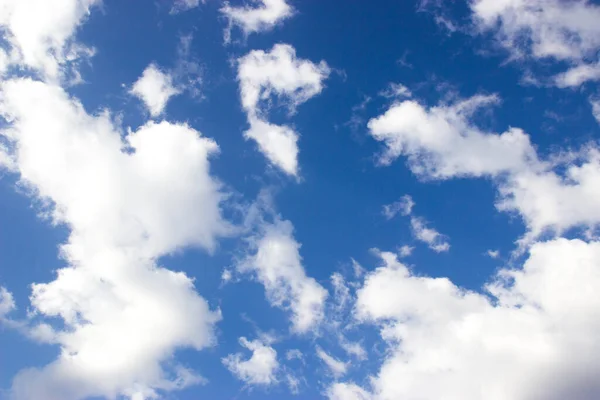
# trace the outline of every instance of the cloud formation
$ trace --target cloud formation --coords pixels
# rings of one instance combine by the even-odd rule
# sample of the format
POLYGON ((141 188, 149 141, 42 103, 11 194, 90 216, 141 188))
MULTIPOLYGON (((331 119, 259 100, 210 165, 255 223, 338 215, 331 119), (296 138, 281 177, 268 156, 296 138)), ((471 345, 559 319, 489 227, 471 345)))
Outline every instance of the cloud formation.
POLYGON ((46 79, 56 80, 65 77, 66 67, 71 63, 76 62, 78 57, 92 54, 91 50, 71 39, 80 24, 84 21, 89 14, 91 9, 102 2, 98 0, 58 0, 54 1, 36 0, 0 0, 0 24, 4 29, 1 36, 10 44, 8 55, 3 57, 8 64, 23 66, 41 74, 46 79))
POLYGON ((325 301, 328 295, 326 290, 314 279, 307 276, 299 253, 300 245, 293 237, 293 225, 288 221, 283 221, 276 217, 274 223, 263 223, 259 228, 259 233, 251 241, 251 247, 250 254, 236 266, 239 272, 246 273, 253 273, 258 281, 264 285, 268 301, 274 306, 291 312, 292 330, 297 333, 305 333, 316 328, 323 318, 325 301))
POLYGON ((239 7, 231 7, 228 1, 220 10, 228 21, 228 24, 224 34, 226 43, 229 43, 231 36, 231 31, 233 27, 239 27, 247 38, 249 34, 269 31, 286 19, 293 15, 294 9, 288 4, 286 0, 252 0, 258 7, 253 7, 249 5, 239 7))
POLYGON ((13 392, 16 399, 78 399, 95 396, 156 397, 157 391, 177 389, 203 381, 197 374, 169 360, 176 348, 187 347, 199 350, 213 344, 213 326, 221 318, 194 289, 193 281, 183 273, 164 269, 156 262, 160 256, 188 246, 197 246, 211 251, 216 245, 216 238, 229 233, 229 225, 221 218, 220 203, 224 195, 219 184, 210 174, 209 158, 218 152, 217 144, 186 125, 150 122, 123 137, 106 112, 95 116, 87 113, 77 100, 69 97, 60 87, 28 79, 13 79, 2 83, 0 90, 0 113, 11 123, 0 133, 10 143, 9 164, 32 198, 44 205, 44 213, 53 223, 66 226, 70 231, 69 239, 59 249, 67 265, 58 270, 55 281, 32 285, 31 310, 41 318, 60 318, 65 328, 44 323, 30 328, 38 340, 60 346, 61 355, 46 367, 21 371, 14 380, 13 392), (146 335, 159 330, 162 335, 146 335))
POLYGON ((175 87, 173 83, 173 78, 167 73, 158 68, 155 64, 150 64, 134 84, 130 90, 130 94, 134 95, 143 101, 151 116, 156 117, 162 114, 170 98, 180 93, 180 90, 175 87))
POLYGON ((548 161, 540 159, 527 134, 518 128, 511 128, 500 134, 483 131, 471 122, 473 114, 498 102, 497 96, 478 96, 450 104, 443 104, 427 108, 416 101, 410 100, 392 104, 384 114, 370 120, 368 126, 372 137, 385 144, 385 149, 380 158, 381 163, 388 164, 401 156, 407 157, 410 170, 423 180, 436 180, 460 177, 475 177, 492 178, 497 184, 500 196, 496 205, 500 210, 515 211, 521 214, 527 226, 529 240, 546 232, 561 233, 573 227, 594 228, 600 221, 600 213, 594 203, 600 199, 597 183, 600 179, 600 150, 591 144, 565 158, 554 160, 550 156, 548 161))
POLYGON ((252 352, 251 358, 244 360, 242 353, 231 354, 221 360, 232 374, 249 385, 271 385, 277 383, 276 375, 279 368, 279 363, 277 360, 277 352, 270 346, 264 343, 259 340, 249 341, 243 336, 239 341, 241 345, 252 352))
POLYGON ((416 276, 391 253, 379 253, 383 265, 369 274, 357 295, 356 316, 361 322, 378 324, 382 336, 390 347, 390 351, 367 391, 350 382, 333 384, 329 390, 329 399, 385 399, 410 398, 417 394, 424 399, 455 398, 466 399, 513 399, 518 400, 541 399, 557 400, 566 398, 593 399, 600 395, 600 386, 595 378, 600 370, 600 364, 596 356, 600 349, 594 338, 599 325, 600 304, 593 288, 600 282, 600 243, 577 240, 558 239, 534 244, 522 268, 504 269, 485 287, 487 295, 464 290, 445 278, 416 276))
POLYGON ((292 127, 285 125, 276 125, 267 121, 269 102, 273 97, 282 102, 293 112, 296 107, 323 91, 323 82, 330 73, 330 67, 323 61, 316 65, 310 61, 297 58, 295 49, 291 45, 277 44, 268 52, 260 50, 254 50, 238 60, 238 77, 242 106, 247 114, 250 128, 244 135, 247 139, 252 139, 257 142, 259 149, 272 164, 291 176, 298 176, 298 148, 297 143, 299 136, 292 127))
POLYGON ((476 0, 469 2, 475 24, 480 30, 493 32, 498 42, 511 53, 512 57, 519 59, 548 60, 561 61, 571 64, 568 71, 555 77, 555 83, 559 86, 577 86, 589 80, 599 80, 598 74, 597 53, 600 48, 600 27, 597 22, 600 17, 600 6, 586 0, 565 1, 557 0, 476 0))

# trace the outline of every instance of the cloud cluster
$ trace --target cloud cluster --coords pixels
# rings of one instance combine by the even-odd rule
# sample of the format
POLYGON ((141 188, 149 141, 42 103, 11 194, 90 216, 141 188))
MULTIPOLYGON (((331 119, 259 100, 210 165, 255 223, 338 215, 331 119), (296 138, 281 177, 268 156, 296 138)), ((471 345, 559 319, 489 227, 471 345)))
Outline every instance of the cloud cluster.
POLYGON ((219 183, 210 175, 209 158, 218 151, 217 144, 186 125, 151 122, 121 138, 121 133, 112 123, 108 114, 89 115, 76 99, 71 98, 58 86, 29 79, 12 79, 0 85, 0 113, 11 124, 0 133, 10 144, 10 167, 19 177, 20 185, 44 205, 44 212, 53 223, 67 226, 71 233, 60 254, 67 264, 52 282, 34 284, 31 297, 32 310, 40 317, 61 318, 64 327, 43 323, 32 328, 32 335, 42 341, 59 345, 62 351, 57 360, 43 368, 22 371, 15 379, 13 390, 18 399, 77 399, 94 396, 156 396, 156 390, 172 390, 200 381, 200 377, 169 360, 176 348, 183 347, 201 349, 213 343, 213 328, 221 313, 210 310, 206 301, 195 292, 192 280, 183 273, 170 271, 159 266, 156 261, 160 256, 187 246, 197 246, 210 250, 215 249, 216 237, 228 234, 229 226, 221 219, 220 204, 223 197, 219 183), (146 334, 161 331, 160 335, 146 334))
POLYGON ((359 321, 380 325, 382 337, 389 343, 390 351, 368 390, 349 382, 333 384, 329 390, 329 398, 339 400, 413 398, 416 394, 423 399, 513 399, 518 400, 575 398, 584 400, 597 398, 600 394, 600 386, 595 378, 600 371, 599 353, 600 347, 594 337, 599 327, 600 305, 594 289, 600 282, 600 243, 577 240, 557 239, 533 245, 522 268, 502 270, 486 287, 487 295, 464 290, 445 278, 432 278, 415 275, 391 253, 378 253, 383 265, 369 274, 358 292, 355 311, 359 321))
POLYGON ((55 80, 65 77, 66 67, 69 63, 76 62, 80 56, 91 54, 91 50, 72 40, 73 35, 78 27, 89 14, 92 7, 100 4, 101 0, 58 0, 54 1, 36 0, 0 0, 0 25, 3 29, 2 36, 10 45, 9 52, 0 58, 4 58, 5 69, 10 65, 28 68, 40 73, 44 78, 55 80))
POLYGON ((569 70, 554 77, 556 84, 561 87, 578 86, 586 81, 600 79, 600 65, 597 61, 597 53, 600 48, 600 26, 597 22, 600 17, 600 6, 586 0, 565 1, 559 0, 474 0, 469 2, 475 24, 480 30, 493 32, 501 45, 511 52, 513 57, 518 59, 531 58, 536 60, 549 59, 570 64, 569 70))
POLYGON ((256 141, 260 150, 271 163, 289 175, 298 176, 298 135, 291 126, 273 124, 267 121, 268 103, 273 97, 285 102, 292 112, 298 106, 321 92, 323 88, 323 82, 330 73, 330 69, 324 61, 317 64, 296 57, 296 51, 291 45, 277 44, 268 52, 260 50, 254 50, 238 60, 238 80, 240 84, 240 95, 243 108, 247 114, 250 129, 244 133, 246 138, 256 141))
POLYGON ((482 131, 472 121, 473 114, 498 102, 497 96, 475 96, 469 99, 450 104, 443 104, 428 108, 413 100, 394 103, 385 113, 371 120, 368 125, 372 137, 385 144, 385 150, 380 159, 381 163, 387 164, 404 155, 412 172, 425 180, 461 177, 483 177, 495 179, 500 195, 496 206, 501 210, 516 211, 523 216, 531 239, 549 230, 559 234, 571 228, 581 226, 593 229, 600 221, 600 211, 595 205, 600 198, 597 183, 600 179, 600 151, 592 145, 585 147, 580 151, 554 161, 551 156, 548 160, 541 160, 527 134, 518 128, 512 128, 501 134, 482 131))

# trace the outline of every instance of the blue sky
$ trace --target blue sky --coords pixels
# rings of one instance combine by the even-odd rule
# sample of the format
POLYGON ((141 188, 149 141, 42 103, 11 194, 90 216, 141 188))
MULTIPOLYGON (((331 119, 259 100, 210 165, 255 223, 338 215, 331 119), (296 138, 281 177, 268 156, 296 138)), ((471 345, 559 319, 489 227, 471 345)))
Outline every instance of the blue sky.
POLYGON ((346 400, 563 399, 590 400, 599 398, 600 346, 595 338, 600 318, 600 245, 597 228, 600 221, 600 91, 600 4, 594 1, 530 0, 311 1, 285 0, 230 1, 0 0, 0 353, 0 399, 313 399, 346 400))

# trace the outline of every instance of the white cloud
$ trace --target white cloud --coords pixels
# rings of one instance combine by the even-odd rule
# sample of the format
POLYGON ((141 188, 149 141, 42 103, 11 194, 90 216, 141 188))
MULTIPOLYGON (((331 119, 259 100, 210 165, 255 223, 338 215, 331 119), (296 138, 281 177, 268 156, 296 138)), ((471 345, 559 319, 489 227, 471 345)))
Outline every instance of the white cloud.
POLYGON ((422 218, 413 216, 410 220, 412 232, 415 238, 427 244, 429 248, 436 252, 446 252, 450 249, 450 245, 447 240, 446 237, 434 229, 426 226, 426 221, 422 218))
POLYGON ((518 128, 512 128, 501 134, 483 132, 469 120, 478 108, 494 104, 498 99, 494 96, 475 96, 469 99, 453 104, 426 108, 412 100, 394 104, 382 115, 369 121, 369 128, 374 138, 385 143, 386 149, 381 158, 381 163, 389 163, 401 156, 407 156, 409 169, 422 179, 447 179, 457 177, 493 177, 501 194, 496 206, 501 210, 516 211, 522 215, 528 228, 529 240, 547 231, 552 231, 559 234, 570 228, 580 226, 593 227, 600 223, 600 211, 595 205, 600 199, 600 151, 592 145, 561 159, 545 161, 539 159, 528 135, 518 128), (562 170, 560 174, 554 170, 562 170))
POLYGON ((340 312, 346 308, 349 303, 351 299, 350 291, 347 285, 343 276, 338 272, 334 272, 330 278, 334 291, 334 298, 335 304, 334 306, 336 311, 340 312))
POLYGON ((550 59, 570 62, 574 67, 554 79, 559 86, 576 86, 590 79, 599 79, 597 66, 586 65, 585 59, 595 58, 600 47, 600 26, 597 22, 600 18, 600 6, 586 0, 564 1, 558 0, 473 0, 470 4, 476 26, 483 31, 492 31, 501 45, 511 52, 514 58, 550 59))
POLYGON ((408 98, 412 97, 412 92, 404 85, 400 83, 390 83, 387 88, 379 93, 379 95, 387 98, 398 99, 404 98, 408 98))
POLYGON ((286 352, 286 359, 289 360, 287 361, 296 359, 300 360, 303 360, 304 358, 303 353, 298 349, 291 349, 286 352))
POLYGON ((344 337, 341 334, 338 338, 340 347, 349 355, 354 357, 359 360, 363 360, 367 359, 367 353, 361 343, 349 341, 344 337))
POLYGON ((291 311, 292 330, 298 333, 305 333, 315 328, 323 320, 324 304, 327 297, 327 292, 317 281, 307 276, 302 261, 299 251, 300 245, 293 237, 293 225, 288 221, 282 221, 277 218, 272 224, 264 223, 260 228, 260 234, 251 241, 254 252, 236 266, 240 272, 252 272, 256 274, 256 278, 264 285, 268 299, 272 305, 282 309, 291 311))
POLYGON ((491 250, 487 250, 486 254, 491 258, 493 259, 497 259, 500 255, 500 254, 499 250, 493 250, 489 249, 491 250))
POLYGON ((323 82, 329 75, 330 69, 324 61, 317 64, 296 57, 295 49, 291 46, 283 44, 276 44, 269 53, 261 50, 255 50, 238 60, 238 80, 240 84, 240 94, 243 107, 247 114, 250 128, 245 134, 245 138, 251 138, 257 142, 260 150, 272 164, 280 168, 289 175, 296 176, 298 172, 298 163, 297 159, 298 151, 298 134, 288 126, 275 125, 268 122, 266 116, 265 101, 269 101, 274 96, 286 103, 292 112, 298 106, 321 92, 323 88, 323 82))
POLYGON ((22 65, 40 72, 44 77, 54 80, 59 79, 64 71, 63 67, 80 55, 90 54, 90 50, 70 40, 77 28, 89 14, 93 6, 100 4, 101 0, 0 0, 0 26, 4 29, 2 33, 3 38, 10 44, 10 60, 12 64, 22 65))
POLYGON ((471 125, 468 120, 479 108, 497 103, 499 99, 495 96, 475 96, 470 99, 446 106, 438 106, 427 109, 417 102, 410 100, 394 104, 382 115, 369 121, 368 125, 371 135, 377 140, 385 143, 386 151, 379 160, 386 165, 401 155, 408 157, 410 167, 413 172, 423 177, 442 179, 455 176, 480 176, 493 175, 520 167, 530 158, 535 158, 535 153, 528 136, 518 129, 512 129, 500 135, 488 134, 471 125))
POLYGON ((333 357, 324 351, 321 347, 317 346, 316 349, 317 356, 323 361, 330 371, 335 378, 339 378, 347 373, 348 365, 345 363, 333 357))
POLYGON ((600 283, 600 243, 577 240, 557 239, 532 245, 529 256, 522 268, 499 271, 498 275, 486 288, 488 295, 464 290, 445 278, 432 278, 414 275, 390 253, 379 253, 384 265, 367 276, 363 288, 358 291, 356 315, 359 320, 379 324, 383 338, 388 342, 391 351, 376 376, 372 377, 372 395, 374 399, 420 398, 425 399, 513 399, 518 400, 541 399, 556 400, 568 398, 595 399, 600 395, 600 387, 596 378, 600 370, 600 346, 595 338, 600 325, 600 302, 595 289, 600 283))
POLYGON ((553 171, 538 172, 534 170, 528 169, 511 174, 506 181, 500 184, 501 199, 497 202, 497 207, 501 210, 516 210, 522 215, 530 231, 530 236, 534 237, 546 231, 551 231, 560 234, 572 227, 582 226, 587 227, 594 227, 600 223, 600 211, 596 205, 600 198, 600 150, 591 147, 582 151, 578 156, 581 160, 571 160, 565 165, 559 165, 563 170, 560 175, 553 171))
POLYGON ((404 245, 398 248, 398 256, 402 258, 407 257, 411 255, 414 249, 414 246, 404 245))
POLYGON ((274 95, 289 102, 289 106, 293 109, 321 92, 323 88, 323 82, 329 75, 330 69, 323 60, 317 65, 310 61, 296 58, 296 50, 292 46, 285 44, 277 44, 268 52, 257 50, 253 50, 245 56, 239 59, 238 78, 240 85, 242 104, 245 110, 250 113, 259 114, 259 104, 261 100, 265 100, 274 95))
POLYGON ((299 138, 298 134, 289 126, 272 124, 259 118, 249 117, 250 128, 244 134, 244 138, 254 140, 258 145, 259 149, 271 163, 278 167, 286 173, 293 176, 297 175, 298 169, 298 161, 297 159, 299 151, 297 143, 299 138))
POLYGON ((326 394, 329 400, 368 400, 372 399, 371 395, 366 391, 362 388, 352 383, 339 383, 339 382, 331 385, 327 390, 326 394))
POLYGON ((0 321, 9 313, 15 309, 15 304, 12 293, 11 293, 4 287, 0 286, 0 321))
POLYGON ((406 216, 410 215, 415 204, 410 195, 404 195, 397 201, 393 203, 383 206, 383 214, 388 220, 394 218, 399 212, 401 216, 406 216))
POLYGON ((495 31, 500 42, 510 50, 520 55, 525 51, 535 58, 544 58, 549 57, 561 60, 578 60, 595 52, 600 45, 600 26, 596 23, 600 17, 600 7, 584 0, 569 1, 551 0, 473 0, 470 5, 476 20, 481 28, 495 31))
MULTIPOLYGON (((201 2, 201 0, 175 0, 174 3, 172 11, 174 13, 186 11, 199 6, 201 2)), ((203 0, 202 3, 204 2, 203 0)))
POLYGON ((230 42, 231 30, 234 26, 240 27, 246 37, 252 33, 264 32, 272 29, 284 20, 292 16, 294 12, 293 8, 284 0, 253 0, 257 7, 246 6, 242 7, 231 7, 227 1, 220 11, 228 20, 228 25, 225 31, 225 43, 230 42))
POLYGON ((249 341, 244 336, 239 340, 241 345, 252 352, 251 357, 244 361, 242 353, 230 354, 222 360, 223 364, 239 379, 250 385, 271 385, 277 383, 276 375, 279 367, 277 359, 277 352, 270 346, 264 343, 259 340, 249 341))
POLYGON ((143 72, 142 76, 135 82, 130 91, 131 94, 143 101, 151 116, 156 117, 162 114, 170 98, 180 93, 180 90, 173 85, 173 78, 167 73, 163 71, 154 64, 150 64, 143 72))
POLYGON ((592 107, 592 111, 593 115, 599 124, 600 124, 600 100, 596 99, 589 100, 592 107))
MULTIPOLYGON (((416 239, 426 243, 430 248, 436 252, 445 252, 451 249, 446 237, 432 228, 427 227, 427 223, 423 218, 411 215, 415 203, 410 195, 403 195, 400 200, 391 204, 383 206, 383 215, 389 220, 399 214, 403 216, 410 216, 411 230, 416 239)), ((403 246, 399 249, 401 257, 409 256, 412 252, 413 248, 409 246, 403 246)))
POLYGON ((58 270, 54 282, 33 284, 31 299, 32 311, 40 317, 61 318, 65 328, 32 327, 32 334, 60 346, 61 352, 56 360, 44 367, 23 370, 14 378, 13 389, 15 399, 72 399, 125 396, 151 398, 160 390, 170 391, 203 381, 199 376, 179 365, 171 358, 175 350, 182 347, 201 349, 213 344, 213 326, 221 318, 194 289, 193 280, 183 273, 163 269, 156 261, 159 257, 187 246, 197 246, 210 250, 216 246, 216 237, 228 234, 231 228, 221 219, 220 204, 223 197, 219 183, 209 174, 209 157, 219 152, 216 143, 186 125, 149 123, 123 137, 106 112, 95 116, 89 115, 77 100, 70 98, 60 87, 27 79, 3 81, 0 93, 0 112, 10 123, 1 133, 12 145, 11 161, 22 185, 33 198, 45 205, 43 211, 54 223, 67 226, 71 233, 59 250, 67 266, 58 270), (156 336, 147 332, 162 332, 156 336))
POLYGON ((584 64, 573 67, 562 73, 558 74, 555 78, 555 83, 557 86, 562 88, 567 87, 578 87, 582 84, 588 81, 595 81, 600 80, 600 62, 595 64, 584 64))

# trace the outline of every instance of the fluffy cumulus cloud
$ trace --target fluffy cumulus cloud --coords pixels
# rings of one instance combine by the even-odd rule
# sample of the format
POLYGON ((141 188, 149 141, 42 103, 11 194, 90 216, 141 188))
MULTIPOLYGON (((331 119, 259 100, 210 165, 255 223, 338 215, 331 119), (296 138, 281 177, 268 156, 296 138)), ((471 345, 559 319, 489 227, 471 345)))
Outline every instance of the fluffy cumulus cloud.
POLYGON ((88 16, 92 7, 101 3, 101 0, 58 0, 54 1, 38 0, 0 0, 0 23, 3 39, 7 41, 10 47, 8 61, 12 64, 26 67, 40 73, 46 78, 55 80, 61 78, 65 71, 64 66, 77 59, 78 55, 89 54, 90 50, 71 40, 72 36, 81 22, 88 16))
POLYGON ((363 286, 359 291, 355 310, 358 320, 380 326, 382 336, 388 343, 390 350, 379 371, 371 380, 371 388, 361 388, 350 382, 343 382, 332 385, 329 390, 329 399, 391 399, 406 398, 435 399, 513 399, 517 400, 574 398, 584 400, 600 397, 600 386, 595 378, 600 371, 599 353, 600 347, 594 338, 599 326, 600 303, 594 289, 600 282, 600 243, 577 240, 557 239, 533 245, 522 268, 502 270, 486 287, 487 295, 461 289, 447 279, 415 275, 391 253, 380 253, 382 266, 368 275, 363 286))
POLYGON ((483 132, 470 123, 470 117, 481 108, 498 102, 497 96, 473 96, 475 97, 449 105, 443 105, 427 108, 416 101, 409 100, 394 104, 382 115, 369 121, 368 127, 372 136, 386 145, 386 149, 380 160, 383 164, 388 164, 399 156, 408 157, 410 167, 413 172, 427 178, 441 179, 456 176, 480 176, 493 175, 516 168, 520 168, 529 158, 535 158, 535 153, 528 136, 518 129, 512 129, 499 135, 483 132))
POLYGON ((595 204, 600 198, 599 186, 600 178, 600 151, 592 144, 559 161, 541 160, 526 133, 517 128, 512 128, 501 134, 483 131, 471 122, 473 116, 479 109, 491 106, 498 101, 497 96, 475 96, 469 99, 450 104, 444 104, 428 108, 413 100, 395 103, 382 115, 371 120, 368 125, 372 137, 386 145, 380 161, 387 165, 402 155, 407 158, 409 168, 422 179, 447 179, 457 177, 482 177, 493 178, 498 185, 500 196, 496 206, 502 210, 519 212, 525 220, 531 238, 547 231, 560 233, 577 226, 594 227, 600 222, 600 215, 595 204))
POLYGON ((155 117, 162 114, 168 102, 171 97, 181 92, 173 85, 173 78, 167 73, 158 68, 155 64, 150 64, 143 72, 139 78, 130 89, 130 93, 143 101, 151 116, 155 117))
POLYGON ((277 383, 276 375, 279 368, 279 363, 277 360, 277 352, 269 345, 259 340, 249 341, 243 337, 239 339, 241 345, 252 352, 251 357, 245 360, 243 354, 239 353, 229 355, 222 360, 223 364, 239 379, 250 385, 271 385, 277 383))
POLYGON ((211 250, 216 246, 215 238, 228 233, 230 227, 221 219, 220 204, 223 197, 219 183, 211 176, 209 158, 218 152, 217 144, 186 125, 150 122, 123 137, 107 113, 89 115, 77 100, 69 97, 60 87, 28 79, 12 79, 1 84, 0 91, 0 113, 10 124, 0 132, 10 145, 10 167, 19 177, 20 185, 43 206, 43 213, 55 223, 67 226, 71 234, 59 251, 67 265, 58 271, 55 281, 33 284, 31 299, 32 312, 40 318, 59 319, 63 322, 57 327, 43 322, 31 327, 32 335, 42 341, 58 345, 61 351, 57 359, 45 367, 24 370, 14 379, 13 392, 16 399, 79 399, 98 396, 115 397, 154 398, 160 390, 173 390, 201 382, 201 377, 172 360, 173 351, 181 347, 201 349, 213 344, 213 326, 221 318, 194 289, 193 281, 183 273, 163 269, 156 261, 159 257, 186 246, 196 246, 211 250), (162 332, 156 336, 147 332, 162 332))
POLYGON ((325 301, 327 297, 327 291, 313 278, 307 276, 299 253, 300 245, 294 238, 292 224, 288 221, 283 221, 277 219, 272 223, 265 223, 260 228, 260 233, 251 240, 252 253, 236 266, 241 273, 254 273, 259 282, 264 285, 269 302, 274 306, 291 311, 292 330, 298 333, 305 333, 316 328, 323 318, 325 301))
POLYGON ((229 42, 231 37, 231 31, 234 26, 239 27, 243 32, 247 36, 252 33, 268 31, 272 29, 284 20, 292 16, 294 11, 292 7, 288 4, 286 0, 252 0, 249 5, 238 7, 232 7, 227 1, 220 11, 228 19, 228 25, 225 31, 225 42, 229 42))
POLYGON ((599 66, 594 61, 600 48, 600 26, 597 22, 600 17, 600 6, 586 0, 565 1, 559 0, 472 0, 470 5, 476 25, 482 30, 494 32, 499 42, 517 58, 549 59, 569 62, 572 69, 556 77, 556 83, 560 86, 576 86, 590 79, 599 79, 599 66))
POLYGON ((269 101, 273 97, 287 105, 292 112, 298 106, 323 91, 323 81, 329 76, 330 68, 323 60, 317 65, 310 61, 297 58, 295 49, 291 45, 277 44, 268 52, 257 50, 252 51, 238 60, 238 77, 242 106, 247 114, 250 129, 245 133, 245 137, 256 141, 260 150, 271 163, 293 177, 298 174, 298 149, 297 142, 299 136, 291 126, 271 124, 267 120, 269 101))

